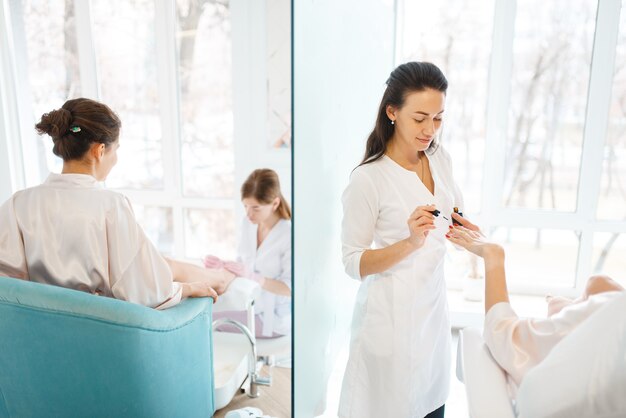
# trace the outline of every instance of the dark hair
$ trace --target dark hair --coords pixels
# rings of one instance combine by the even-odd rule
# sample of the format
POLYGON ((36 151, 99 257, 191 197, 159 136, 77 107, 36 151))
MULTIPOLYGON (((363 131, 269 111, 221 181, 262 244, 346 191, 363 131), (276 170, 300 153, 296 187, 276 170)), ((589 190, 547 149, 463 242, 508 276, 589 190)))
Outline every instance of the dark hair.
POLYGON ((108 106, 93 100, 84 98, 77 98, 65 102, 62 107, 42 115, 40 122, 35 125, 37 131, 40 135, 47 134, 51 136, 54 143, 53 153, 65 161, 81 159, 93 143, 102 143, 108 146, 118 140, 121 123, 120 119, 108 106))
MULTIPOLYGON (((409 62, 399 66, 392 71, 386 83, 387 85, 379 107, 375 126, 367 140, 364 157, 360 165, 375 161, 383 156, 394 131, 394 125, 391 124, 386 112, 387 106, 391 105, 399 108, 403 106, 406 97, 409 93, 423 91, 427 89, 433 89, 445 94, 448 86, 447 80, 439 68, 432 63, 424 62, 409 62)), ((437 150, 438 143, 435 139, 428 148, 429 154, 437 150)))
POLYGON ((288 203, 281 193, 278 175, 272 169, 255 169, 248 177, 241 187, 241 199, 248 198, 254 198, 259 202, 265 204, 270 204, 278 196, 280 201, 277 211, 281 219, 291 219, 291 210, 288 203))

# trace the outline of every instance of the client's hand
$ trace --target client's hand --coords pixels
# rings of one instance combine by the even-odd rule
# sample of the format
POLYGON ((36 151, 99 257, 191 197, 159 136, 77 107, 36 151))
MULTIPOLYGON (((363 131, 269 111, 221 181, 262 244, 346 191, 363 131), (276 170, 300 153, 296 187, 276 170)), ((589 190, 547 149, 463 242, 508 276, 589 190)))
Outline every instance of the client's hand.
POLYGON ((452 213, 451 215, 454 221, 460 224, 464 227, 472 231, 478 232, 482 234, 479 227, 478 226, 474 224, 466 218, 461 216, 457 213, 452 213))
POLYGON ((202 260, 205 267, 208 268, 215 269, 219 269, 224 267, 224 261, 220 259, 220 258, 213 255, 206 255, 204 259, 202 260))
POLYGON ((451 242, 471 252, 476 255, 484 258, 487 254, 495 252, 503 252, 502 246, 488 241, 482 233, 478 230, 472 230, 462 226, 449 227, 451 228, 446 236, 451 242))
POLYGON ((190 298, 205 297, 211 297, 214 299, 214 303, 218 299, 218 295, 216 291, 211 287, 209 283, 205 282, 193 282, 191 283, 181 283, 182 289, 182 297, 185 298, 192 297, 190 298))
POLYGON ((261 286, 265 283, 266 279, 260 274, 250 270, 246 268, 243 263, 235 262, 224 262, 224 268, 239 277, 242 277, 250 279, 256 282, 261 286))

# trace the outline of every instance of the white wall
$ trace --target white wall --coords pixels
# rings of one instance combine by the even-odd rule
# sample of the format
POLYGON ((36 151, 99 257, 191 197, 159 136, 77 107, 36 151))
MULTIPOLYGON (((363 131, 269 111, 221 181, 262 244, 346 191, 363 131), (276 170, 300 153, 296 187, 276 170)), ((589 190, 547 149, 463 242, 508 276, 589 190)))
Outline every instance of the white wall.
POLYGON ((294 413, 297 417, 308 418, 324 412, 327 380, 333 367, 338 347, 345 343, 352 312, 355 283, 344 273, 340 253, 341 194, 347 183, 351 170, 359 163, 364 151, 366 137, 374 126, 376 111, 384 89, 384 83, 393 67, 394 47, 394 0, 297 0, 294 6, 294 202, 295 215, 294 304, 295 309, 294 340, 295 386, 294 413))

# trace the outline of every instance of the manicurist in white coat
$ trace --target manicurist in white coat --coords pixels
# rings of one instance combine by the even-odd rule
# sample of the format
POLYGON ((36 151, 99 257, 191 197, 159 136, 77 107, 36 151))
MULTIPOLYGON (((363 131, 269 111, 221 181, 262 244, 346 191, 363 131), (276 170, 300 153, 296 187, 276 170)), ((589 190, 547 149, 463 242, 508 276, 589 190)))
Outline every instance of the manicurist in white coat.
MULTIPOLYGON (((443 417, 445 402, 449 392, 451 336, 444 272, 445 236, 451 224, 454 207, 462 208, 462 197, 452 177, 452 162, 436 136, 441 128, 448 80, 434 64, 420 62, 409 62, 398 67, 391 73, 378 112, 375 128, 368 138, 363 162, 352 172, 349 184, 343 194, 342 251, 346 272, 361 283, 354 311, 350 352, 344 377, 339 408, 339 418, 413 417, 443 417)), ((463 219, 455 214, 454 219, 463 219)))
MULTIPOLYGON (((269 338, 289 334, 291 329, 291 211, 288 203, 281 193, 278 175, 271 169, 258 169, 252 172, 241 187, 241 198, 247 214, 243 220, 237 262, 225 261, 213 255, 207 255, 204 260, 205 266, 211 268, 224 268, 238 276, 256 281, 262 288, 260 300, 255 301, 256 317, 255 329, 257 338, 269 338)), ((246 323, 246 312, 215 312, 214 318, 227 317, 246 323)), ((224 326, 224 330, 229 330, 229 326, 224 326)))
POLYGON ((106 105, 89 99, 80 98, 67 101, 61 108, 44 114, 36 126, 38 133, 50 135, 54 143, 53 153, 63 159, 62 174, 50 174, 44 184, 17 192, 0 207, 0 275, 75 289, 161 309, 172 307, 187 297, 217 297, 217 293, 222 293, 234 275, 224 270, 211 270, 162 257, 137 223, 130 202, 123 195, 103 188, 101 184, 116 163, 121 123, 117 115, 106 105))

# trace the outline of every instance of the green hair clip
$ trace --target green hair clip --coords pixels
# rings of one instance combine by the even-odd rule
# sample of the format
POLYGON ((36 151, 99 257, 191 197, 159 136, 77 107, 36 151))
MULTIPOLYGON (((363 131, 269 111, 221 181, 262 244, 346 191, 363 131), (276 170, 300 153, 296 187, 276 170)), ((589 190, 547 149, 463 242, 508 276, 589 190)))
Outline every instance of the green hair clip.
POLYGON ((76 133, 81 132, 81 128, 78 126, 71 126, 69 130, 74 133, 76 133))

